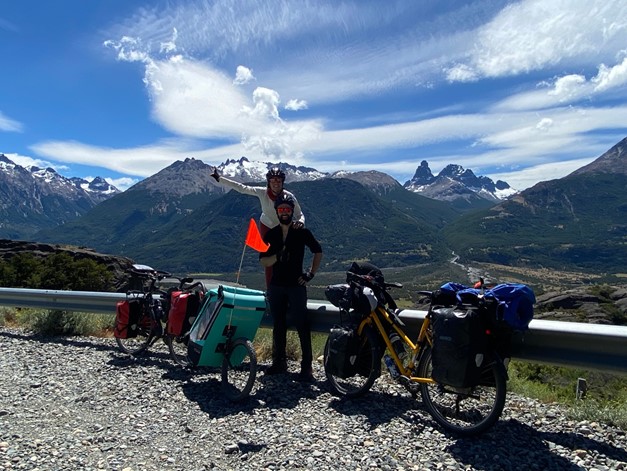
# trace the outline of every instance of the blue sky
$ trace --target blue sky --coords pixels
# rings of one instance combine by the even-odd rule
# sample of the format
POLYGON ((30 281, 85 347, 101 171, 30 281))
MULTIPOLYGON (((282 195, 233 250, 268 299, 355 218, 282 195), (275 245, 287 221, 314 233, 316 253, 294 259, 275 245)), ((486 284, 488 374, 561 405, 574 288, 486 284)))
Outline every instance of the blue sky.
POLYGON ((286 0, 148 1, 23 0, 1 3, 0 15, 0 152, 21 165, 52 166, 65 176, 105 177, 122 190, 178 160, 194 157, 212 165, 234 158, 305 165, 322 171, 374 169, 388 173, 404 184, 424 159, 435 173, 451 162, 524 190, 541 180, 560 178, 595 159, 627 135, 627 4, 624 0, 482 1, 416 0, 297 1, 286 0))

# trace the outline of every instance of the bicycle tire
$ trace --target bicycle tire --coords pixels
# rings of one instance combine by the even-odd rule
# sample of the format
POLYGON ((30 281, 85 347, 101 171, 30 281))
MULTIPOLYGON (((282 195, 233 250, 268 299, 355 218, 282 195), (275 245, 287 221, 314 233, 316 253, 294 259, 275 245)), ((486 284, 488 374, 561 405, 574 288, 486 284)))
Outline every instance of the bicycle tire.
POLYGON ((146 352, 155 337, 156 322, 149 314, 144 311, 143 310, 138 322, 137 336, 135 337, 125 339, 116 337, 115 339, 118 346, 121 351, 132 356, 138 356, 146 352))
POLYGON ((168 347, 172 360, 178 365, 185 368, 192 366, 188 356, 188 344, 189 336, 176 336, 168 334, 164 334, 164 340, 168 347))
POLYGON ((257 366, 257 356, 251 341, 244 338, 239 338, 232 341, 224 355, 221 374, 222 380, 221 386, 223 394, 232 402, 238 402, 247 398, 252 390, 256 378, 257 366))
POLYGON ((360 336, 359 343, 359 350, 356 352, 359 364, 358 370, 354 375, 344 378, 338 376, 332 372, 329 366, 330 345, 328 338, 325 345, 324 354, 324 368, 326 377, 329 382, 334 393, 339 396, 344 397, 357 397, 362 395, 369 391, 381 372, 381 364, 378 345, 377 338, 371 329, 365 328, 360 336))
MULTIPOLYGON (((501 416, 505 403, 507 374, 502 362, 495 360, 489 360, 481 376, 480 384, 471 388, 454 388, 436 383, 421 383, 420 387, 423 404, 434 420, 446 430, 458 436, 471 436, 481 434, 494 425, 501 416)), ((420 377, 430 378, 432 369, 432 352, 430 346, 425 346, 421 355, 416 373, 420 377)))

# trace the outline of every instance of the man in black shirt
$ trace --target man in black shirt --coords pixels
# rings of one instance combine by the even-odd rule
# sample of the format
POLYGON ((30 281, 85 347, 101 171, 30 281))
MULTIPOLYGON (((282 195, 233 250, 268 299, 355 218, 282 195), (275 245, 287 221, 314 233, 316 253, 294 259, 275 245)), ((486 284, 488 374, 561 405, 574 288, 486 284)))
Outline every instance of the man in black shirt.
POLYGON ((310 322, 308 317, 306 284, 313 278, 319 267, 322 256, 322 248, 309 229, 293 229, 292 224, 295 202, 291 196, 285 193, 276 198, 275 207, 280 224, 267 232, 264 237, 264 241, 271 245, 266 252, 260 254, 260 262, 265 267, 272 266, 272 276, 267 292, 269 305, 273 318, 273 362, 265 374, 277 374, 287 372, 286 348, 287 321, 288 313, 295 323, 300 341, 302 354, 300 380, 310 382, 314 381, 312 366, 313 358, 312 354, 310 322), (313 254, 310 270, 302 271, 306 246, 313 254))

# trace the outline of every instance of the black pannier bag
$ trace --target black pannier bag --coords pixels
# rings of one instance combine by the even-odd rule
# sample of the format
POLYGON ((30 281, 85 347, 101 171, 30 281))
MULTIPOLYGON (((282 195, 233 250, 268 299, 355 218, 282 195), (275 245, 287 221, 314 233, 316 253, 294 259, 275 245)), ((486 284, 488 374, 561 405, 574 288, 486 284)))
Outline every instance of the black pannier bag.
POLYGON ((342 378, 347 378, 355 375, 357 371, 357 356, 359 345, 359 339, 353 329, 340 326, 336 326, 330 330, 328 341, 328 351, 324 360, 326 370, 335 376, 342 378))
POLYGON ((475 309, 436 308, 431 311, 433 339, 432 358, 432 377, 436 382, 459 388, 471 387, 479 384, 482 368, 487 360, 485 356, 487 344, 487 337, 483 317, 479 311, 475 309))
POLYGON ((336 326, 331 329, 328 339, 329 348, 324 359, 325 365, 325 370, 337 377, 344 378, 348 378, 357 375, 368 377, 373 367, 372 360, 372 348, 376 348, 376 357, 379 362, 383 352, 379 346, 374 346, 367 343, 363 345, 354 328, 342 326, 336 326))

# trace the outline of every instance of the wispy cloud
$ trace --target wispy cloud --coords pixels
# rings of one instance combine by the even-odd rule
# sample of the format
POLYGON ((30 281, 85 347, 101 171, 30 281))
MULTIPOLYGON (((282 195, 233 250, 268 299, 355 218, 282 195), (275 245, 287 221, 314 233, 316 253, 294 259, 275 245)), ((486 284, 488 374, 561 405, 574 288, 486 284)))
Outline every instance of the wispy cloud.
POLYGON ((13 23, 5 19, 0 17, 0 29, 11 32, 18 32, 19 28, 13 23))
POLYGON ((10 160, 16 164, 26 168, 34 167, 43 168, 52 168, 59 172, 67 170, 68 168, 67 166, 41 159, 38 159, 27 156, 20 155, 15 153, 5 153, 6 157, 10 160))
POLYGON ((13 132, 23 132, 23 124, 6 116, 0 110, 0 131, 13 132))

